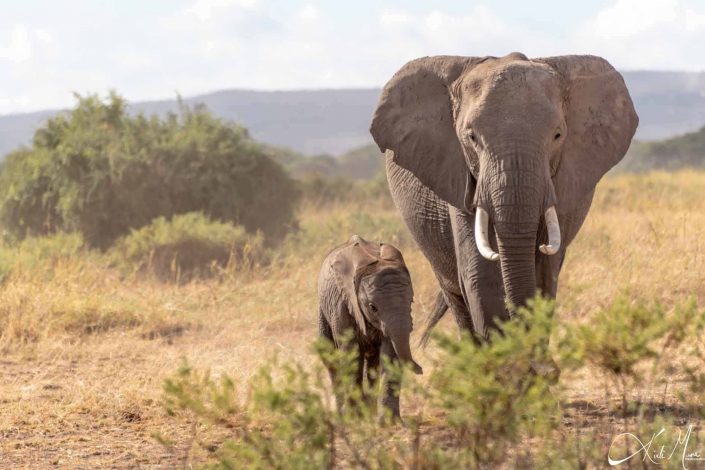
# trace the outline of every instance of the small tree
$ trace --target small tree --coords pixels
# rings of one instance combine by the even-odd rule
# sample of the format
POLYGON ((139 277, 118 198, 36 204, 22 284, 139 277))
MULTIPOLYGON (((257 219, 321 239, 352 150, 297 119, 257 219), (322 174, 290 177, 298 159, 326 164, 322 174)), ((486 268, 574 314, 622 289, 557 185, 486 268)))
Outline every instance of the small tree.
POLYGON ((106 102, 95 96, 77 97, 78 104, 71 112, 51 118, 45 126, 37 131, 31 148, 17 151, 10 155, 0 169, 0 221, 11 236, 21 239, 29 235, 42 235, 58 231, 80 231, 89 245, 104 248, 131 229, 146 225, 156 217, 200 211, 212 219, 237 223, 250 232, 261 231, 269 242, 281 238, 293 222, 298 191, 282 167, 271 159, 265 147, 251 139, 245 128, 214 117, 203 107, 189 108, 182 104, 178 114, 169 114, 165 119, 128 114, 126 101, 112 92, 106 102))

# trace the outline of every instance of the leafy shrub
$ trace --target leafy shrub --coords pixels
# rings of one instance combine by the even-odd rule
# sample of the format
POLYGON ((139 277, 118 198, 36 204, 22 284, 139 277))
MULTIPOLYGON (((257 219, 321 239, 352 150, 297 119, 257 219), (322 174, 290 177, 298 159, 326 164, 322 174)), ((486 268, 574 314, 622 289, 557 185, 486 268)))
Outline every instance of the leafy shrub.
POLYGON ((667 384, 669 378, 659 373, 660 368, 666 368, 673 372, 684 372, 694 385, 705 376, 695 371, 702 367, 700 361, 696 369, 686 361, 676 365, 668 362, 669 358, 683 354, 687 357, 705 359, 699 347, 699 339, 705 329, 705 312, 697 308, 696 301, 692 300, 668 310, 658 302, 631 301, 627 294, 623 294, 610 305, 597 311, 587 323, 565 330, 559 343, 563 364, 569 367, 581 367, 586 364, 596 367, 601 372, 617 380, 621 390, 621 411, 624 418, 630 413, 642 415, 645 411, 644 404, 639 401, 632 403, 629 398, 636 383, 648 389, 646 385, 667 384))
MULTIPOLYGON (((220 443, 213 446, 213 433, 196 436, 202 446, 211 449, 206 457, 221 468, 479 468, 600 468, 605 465, 608 449, 613 457, 629 455, 637 450, 630 441, 602 435, 597 430, 582 432, 579 424, 571 429, 562 428, 563 411, 559 405, 563 389, 531 371, 533 363, 551 360, 545 340, 554 327, 554 303, 538 297, 503 326, 503 334, 495 334, 490 343, 479 345, 466 337, 459 340, 439 334, 433 336, 440 350, 430 380, 423 384, 405 376, 404 403, 415 404, 405 410, 406 426, 383 426, 364 405, 356 414, 345 408, 338 412, 331 401, 334 393, 349 393, 343 400, 362 400, 353 387, 355 354, 331 350, 321 343, 315 351, 320 361, 315 366, 270 361, 249 384, 249 392, 238 401, 234 382, 226 376, 216 379, 185 366, 165 382, 165 399, 169 413, 194 420, 194 430, 207 423, 220 431, 215 438, 220 443), (322 368, 322 363, 336 363, 341 373, 341 388, 334 390, 322 368)), ((580 367, 584 359, 616 374, 634 370, 635 363, 654 358, 652 347, 671 348, 696 343, 702 332, 703 314, 691 302, 665 313, 659 305, 629 303, 623 300, 605 308, 592 325, 599 332, 591 336, 588 327, 566 327, 568 340, 562 337, 560 347, 579 348, 565 361, 570 367, 580 367), (623 347, 605 349, 607 361, 599 360, 598 344, 605 346, 602 334, 617 324, 645 327, 648 332, 623 347), (608 319, 619 314, 622 318, 608 319)), ((647 415, 641 410, 632 431, 645 440, 666 425, 671 433, 673 417, 659 414, 647 415)), ((661 463, 673 469, 681 461, 676 457, 661 463)), ((675 437, 671 434, 658 441, 673 444, 675 437)), ((614 429, 608 412, 609 428, 614 429)))
POLYGON ((113 92, 106 103, 95 96, 77 97, 78 104, 70 113, 58 115, 36 132, 32 147, 15 152, 3 163, 0 174, 0 221, 7 232, 15 238, 52 233, 58 231, 79 231, 88 245, 104 249, 131 229, 142 227, 157 217, 200 211, 212 218, 239 224, 252 234, 260 229, 268 240, 277 240, 285 234, 292 223, 298 193, 293 182, 281 167, 269 157, 265 148, 250 138, 246 129, 214 117, 202 107, 192 109, 182 106, 179 114, 170 114, 164 119, 128 114, 126 102, 113 92))
POLYGON ((442 352, 432 379, 432 402, 444 411, 447 424, 454 432, 454 448, 464 450, 454 455, 458 462, 452 468, 467 467, 476 468, 481 465, 498 464, 505 459, 508 449, 526 436, 546 436, 557 424, 559 408, 549 389, 551 379, 537 374, 532 369, 537 364, 548 364, 553 362, 547 347, 553 324, 554 303, 538 297, 525 308, 521 308, 511 320, 503 324, 503 331, 493 333, 489 343, 478 344, 466 336, 460 341, 441 335, 436 335, 442 352))
MULTIPOLYGON (((406 427, 384 424, 355 388, 355 353, 333 350, 325 343, 317 343, 316 351, 319 362, 311 367, 296 363, 271 362, 261 369, 250 385, 248 395, 238 402, 235 384, 227 375, 219 379, 185 366, 165 381, 165 405, 173 416, 187 416, 195 422, 227 430, 228 438, 214 449, 210 456, 223 468, 430 468, 475 468, 507 461, 506 450, 523 437, 544 436, 555 426, 558 408, 545 379, 530 372, 531 361, 546 359, 545 336, 552 323, 553 303, 537 299, 532 310, 523 310, 524 317, 506 324, 505 335, 496 335, 492 344, 478 346, 466 337, 458 340, 440 336, 441 351, 436 370, 428 384, 422 385, 405 375, 404 402, 426 401, 439 407, 453 432, 452 439, 428 432, 421 424, 429 419, 422 411, 405 413, 406 427), (333 364, 339 371, 340 382, 334 389, 321 364, 333 364), (353 401, 359 405, 338 410, 333 404, 333 395, 340 395, 343 403, 353 401)), ((378 390, 368 390, 374 398, 378 390)), ((203 445, 209 436, 203 433, 203 445)))
POLYGON ((659 303, 649 303, 642 301, 631 301, 627 295, 623 294, 607 307, 599 310, 586 323, 575 327, 565 333, 561 346, 565 363, 582 365, 585 361, 618 378, 640 378, 640 373, 637 366, 647 360, 658 361, 667 350, 680 347, 686 339, 694 336, 705 327, 705 317, 692 300, 669 311, 659 303))
POLYGON ((156 218, 151 224, 136 230, 119 240, 113 249, 113 253, 119 262, 127 263, 132 269, 154 274, 160 279, 181 281, 212 275, 219 269, 248 267, 257 261, 262 261, 264 256, 263 241, 260 236, 248 234, 243 227, 221 222, 212 221, 202 214, 197 212, 177 215, 168 220, 163 217, 156 218))

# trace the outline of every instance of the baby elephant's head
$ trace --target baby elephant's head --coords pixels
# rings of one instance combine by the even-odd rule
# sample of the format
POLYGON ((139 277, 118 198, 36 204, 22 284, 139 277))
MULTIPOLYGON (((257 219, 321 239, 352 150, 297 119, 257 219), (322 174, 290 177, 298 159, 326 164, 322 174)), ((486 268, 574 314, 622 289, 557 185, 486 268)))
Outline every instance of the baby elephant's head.
POLYGON ((411 365, 416 373, 423 373, 421 368, 412 358, 409 339, 412 329, 411 305, 413 298, 413 290, 410 276, 401 253, 392 245, 370 243, 356 236, 351 239, 351 244, 346 251, 350 257, 351 268, 349 272, 351 276, 349 303, 359 327, 364 332, 366 323, 381 331, 384 336, 390 340, 399 359, 411 365))

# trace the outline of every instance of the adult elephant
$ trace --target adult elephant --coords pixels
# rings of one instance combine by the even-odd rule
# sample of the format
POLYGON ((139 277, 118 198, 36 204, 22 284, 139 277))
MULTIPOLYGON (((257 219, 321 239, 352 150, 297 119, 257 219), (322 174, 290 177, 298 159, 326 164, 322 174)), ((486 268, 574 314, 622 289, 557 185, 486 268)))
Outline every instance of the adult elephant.
POLYGON ((517 52, 500 58, 442 56, 421 58, 407 63, 386 83, 372 122, 371 134, 382 152, 386 152, 386 170, 392 196, 419 247, 431 263, 440 284, 445 302, 450 306, 460 327, 469 329, 482 339, 503 320, 509 317, 504 297, 512 305, 521 306, 538 291, 555 298, 558 278, 566 251, 588 213, 596 184, 604 174, 625 155, 639 121, 621 75, 604 59, 592 56, 565 56, 531 59, 517 52))

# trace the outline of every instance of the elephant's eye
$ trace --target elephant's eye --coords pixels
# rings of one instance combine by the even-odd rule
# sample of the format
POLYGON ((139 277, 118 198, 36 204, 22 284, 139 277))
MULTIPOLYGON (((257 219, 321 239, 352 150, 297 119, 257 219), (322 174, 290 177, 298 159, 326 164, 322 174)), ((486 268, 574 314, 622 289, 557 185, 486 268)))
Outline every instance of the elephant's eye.
POLYGON ((561 133, 559 132, 557 132, 554 137, 554 140, 558 140, 561 136, 561 133))
POLYGON ((467 132, 467 136, 470 141, 474 143, 476 142, 476 137, 474 132, 472 129, 468 129, 467 132))
POLYGON ((369 306, 370 310, 375 313, 377 312, 377 306, 372 303, 370 303, 369 306))

